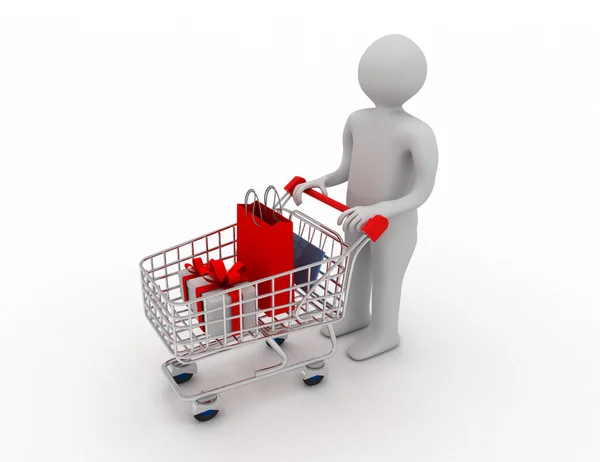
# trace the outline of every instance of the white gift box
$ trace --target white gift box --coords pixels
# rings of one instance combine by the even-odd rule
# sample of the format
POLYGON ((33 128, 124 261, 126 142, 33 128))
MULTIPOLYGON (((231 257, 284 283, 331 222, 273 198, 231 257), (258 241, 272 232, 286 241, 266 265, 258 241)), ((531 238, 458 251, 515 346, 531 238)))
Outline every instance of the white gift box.
MULTIPOLYGON (((223 317, 225 311, 223 301, 225 301, 225 305, 230 305, 232 302, 230 293, 223 295, 223 293, 242 285, 248 284, 244 282, 225 289, 217 288, 202 294, 202 298, 197 302, 190 304, 190 308, 196 313, 203 316, 203 320, 206 325, 202 327, 207 336, 212 337, 224 336, 224 326, 228 335, 235 333, 239 333, 239 329, 233 330, 231 318, 224 322, 223 317)), ((243 331, 256 327, 256 299, 247 301, 243 300, 252 299, 256 297, 256 289, 254 285, 247 285, 238 291, 240 304, 233 308, 242 307, 236 311, 241 315, 239 324, 243 331)), ((196 277, 187 280, 187 292, 191 301, 196 298, 196 288, 212 284, 201 277, 196 277)), ((180 283, 181 285, 183 276, 189 276, 190 272, 186 269, 179 272, 180 283)), ((229 318, 232 316, 232 306, 226 308, 225 318, 229 318)))

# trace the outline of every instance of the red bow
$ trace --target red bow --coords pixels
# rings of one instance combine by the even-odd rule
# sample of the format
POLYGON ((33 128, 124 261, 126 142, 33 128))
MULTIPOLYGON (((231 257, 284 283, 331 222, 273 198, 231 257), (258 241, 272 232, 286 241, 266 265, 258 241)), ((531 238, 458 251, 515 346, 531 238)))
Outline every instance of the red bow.
POLYGON ((229 270, 226 270, 225 265, 222 260, 217 260, 211 259, 206 265, 201 258, 194 258, 191 264, 186 264, 185 267, 189 272, 204 278, 208 282, 212 284, 217 284, 223 286, 236 284, 242 281, 242 276, 246 269, 245 264, 237 261, 229 270))

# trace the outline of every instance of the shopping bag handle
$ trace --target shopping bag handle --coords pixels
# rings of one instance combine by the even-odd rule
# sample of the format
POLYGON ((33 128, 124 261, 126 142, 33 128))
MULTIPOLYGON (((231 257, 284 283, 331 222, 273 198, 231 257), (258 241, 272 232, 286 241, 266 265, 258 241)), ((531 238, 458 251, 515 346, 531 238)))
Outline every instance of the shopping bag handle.
MULTIPOLYGON (((381 215, 376 215, 367 221, 361 230, 365 234, 374 242, 377 241, 387 228, 389 224, 388 219, 381 215)), ((312 197, 341 212, 344 212, 350 208, 346 205, 341 203, 313 189, 304 190, 304 193, 312 197)), ((295 188, 299 185, 306 182, 304 178, 296 176, 283 188, 292 196, 295 188)))

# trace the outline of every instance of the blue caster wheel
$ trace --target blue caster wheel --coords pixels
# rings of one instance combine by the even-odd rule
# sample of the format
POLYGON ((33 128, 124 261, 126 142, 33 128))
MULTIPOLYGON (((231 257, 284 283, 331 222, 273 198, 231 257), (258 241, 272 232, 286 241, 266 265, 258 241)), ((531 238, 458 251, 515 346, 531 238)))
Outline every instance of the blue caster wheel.
POLYGON ((219 411, 217 410, 210 410, 194 415, 194 418, 198 421, 203 422, 208 421, 212 419, 217 415, 219 411))
POLYGON ((195 363, 189 364, 179 364, 172 364, 167 368, 170 374, 176 384, 182 384, 189 381, 197 371, 197 366, 195 363))
MULTIPOLYGON (((273 340, 280 346, 285 342, 286 338, 274 338, 273 340)), ((270 347, 269 343, 267 342, 266 342, 269 347, 270 347)))
POLYGON ((189 381, 193 376, 195 374, 189 373, 182 373, 172 377, 177 384, 182 384, 189 381))
POLYGON ((204 422, 208 421, 214 418, 219 412, 222 408, 221 400, 217 394, 211 398, 207 400, 203 401, 197 401, 192 404, 192 413, 194 417, 197 421, 204 422))
POLYGON ((303 379, 303 382, 308 386, 313 386, 319 384, 324 378, 324 376, 322 375, 316 375, 314 376, 309 378, 303 379))
POLYGON ((327 374, 328 369, 326 363, 321 361, 304 367, 301 372, 302 374, 303 382, 308 386, 313 386, 319 384, 324 378, 327 374))

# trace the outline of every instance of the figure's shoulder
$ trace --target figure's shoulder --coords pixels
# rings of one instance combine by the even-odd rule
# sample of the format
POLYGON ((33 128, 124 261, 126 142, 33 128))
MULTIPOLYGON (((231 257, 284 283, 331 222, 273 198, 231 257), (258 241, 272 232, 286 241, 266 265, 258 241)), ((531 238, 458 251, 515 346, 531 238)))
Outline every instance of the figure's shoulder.
POLYGON ((348 117, 347 122, 350 126, 357 121, 358 121, 365 118, 373 109, 371 108, 362 108, 364 109, 359 109, 351 113, 348 117))
POLYGON ((422 137, 435 138, 433 130, 427 123, 420 119, 408 113, 404 113, 402 116, 403 120, 401 125, 403 130, 405 134, 411 137, 422 137))
POLYGON ((349 119, 352 118, 357 118, 366 116, 369 113, 373 111, 373 108, 364 108, 356 110, 350 114, 349 119))

